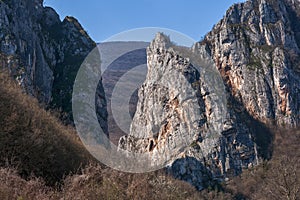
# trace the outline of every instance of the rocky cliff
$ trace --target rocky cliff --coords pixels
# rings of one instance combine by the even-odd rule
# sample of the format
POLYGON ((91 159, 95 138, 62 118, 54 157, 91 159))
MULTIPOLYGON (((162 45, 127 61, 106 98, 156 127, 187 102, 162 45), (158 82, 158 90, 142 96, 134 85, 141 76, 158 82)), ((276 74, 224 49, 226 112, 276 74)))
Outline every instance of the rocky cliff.
POLYGON ((299 47, 300 43, 299 18, 300 14, 299 9, 299 2, 287 0, 283 1, 271 0, 253 0, 245 3, 233 5, 227 12, 226 15, 213 29, 205 38, 202 42, 195 44, 194 49, 202 54, 212 57, 223 78, 232 98, 241 104, 251 116, 260 121, 266 123, 274 123, 281 126, 295 126, 299 125, 300 115, 300 95, 299 91, 300 87, 299 47))
MULTIPOLYGON (((63 120, 70 121, 72 117, 71 108, 71 103, 73 83, 78 70, 84 59, 88 54, 96 45, 94 41, 90 38, 76 19, 72 17, 67 17, 61 22, 57 13, 51 7, 43 7, 43 0, 5 0, 0 2, 0 52, 1 68, 5 68, 9 70, 11 74, 29 94, 38 98, 40 102, 45 104, 48 107, 59 109, 67 114, 63 120)), ((105 130, 107 114, 105 109, 106 103, 102 85, 100 81, 97 100, 98 107, 102 108, 98 114, 99 119, 105 130)))
POLYGON ((190 49, 175 47, 168 38, 162 34, 158 34, 147 50, 148 68, 147 79, 139 90, 139 100, 129 135, 121 138, 119 142, 119 147, 132 152, 149 152, 153 166, 157 163, 167 161, 169 170, 175 177, 188 181, 200 189, 210 184, 211 180, 223 180, 227 177, 241 173, 243 169, 259 164, 260 160, 269 158, 272 154, 272 134, 268 131, 267 126, 272 125, 294 127, 299 125, 300 117, 300 85, 299 48, 300 42, 298 2, 274 0, 254 0, 234 5, 227 11, 225 17, 205 37, 203 41, 197 43, 190 49))

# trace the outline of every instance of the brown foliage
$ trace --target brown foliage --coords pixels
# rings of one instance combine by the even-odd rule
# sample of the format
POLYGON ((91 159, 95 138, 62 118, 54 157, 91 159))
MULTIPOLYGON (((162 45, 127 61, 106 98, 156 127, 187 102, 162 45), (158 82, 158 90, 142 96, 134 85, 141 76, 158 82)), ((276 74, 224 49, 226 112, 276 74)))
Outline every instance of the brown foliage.
POLYGON ((0 156, 0 166, 14 166, 22 176, 26 178, 33 174, 38 177, 42 177, 46 180, 47 184, 53 184, 60 180, 63 176, 68 174, 72 171, 76 171, 80 166, 88 162, 90 158, 89 154, 84 149, 72 128, 61 125, 56 118, 52 117, 49 113, 40 108, 38 102, 32 97, 26 96, 21 90, 4 72, 0 72, 0 156))
POLYGON ((3 200, 9 200, 14 199, 23 200, 40 199, 38 200, 49 199, 55 199, 55 193, 52 188, 45 186, 45 184, 43 180, 35 178, 33 178, 27 181, 18 176, 17 171, 13 169, 8 169, 0 168, 0 199, 3 200))
POLYGON ((26 181, 18 176, 15 171, 8 169, 0 169, 0 199, 34 199, 38 200, 51 199, 79 200, 83 199, 96 200, 100 199, 121 200, 151 200, 156 199, 197 200, 202 199, 206 200, 219 199, 232 199, 232 194, 214 191, 204 191, 200 192, 187 183, 174 179, 168 176, 162 171, 145 174, 132 174, 124 173, 101 167, 100 165, 90 165, 77 174, 66 177, 63 187, 59 190, 52 187, 45 186, 43 180, 34 178, 26 181))
POLYGON ((246 171, 239 177, 237 177, 228 183, 227 188, 231 190, 235 195, 240 194, 251 199, 282 199, 293 200, 300 199, 300 153, 299 149, 300 137, 300 130, 291 130, 276 130, 275 133, 274 150, 272 159, 268 161, 264 161, 256 168, 246 171))

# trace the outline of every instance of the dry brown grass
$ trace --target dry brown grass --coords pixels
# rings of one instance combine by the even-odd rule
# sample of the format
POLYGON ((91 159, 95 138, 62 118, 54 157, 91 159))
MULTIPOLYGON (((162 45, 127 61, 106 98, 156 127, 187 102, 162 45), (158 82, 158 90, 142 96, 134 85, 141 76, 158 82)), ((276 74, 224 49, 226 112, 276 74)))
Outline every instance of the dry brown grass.
POLYGON ((8 200, 15 199, 22 200, 41 199, 39 200, 48 199, 57 199, 57 198, 56 194, 52 188, 45 186, 45 182, 41 179, 33 178, 27 181, 21 178, 18 174, 16 170, 0 168, 0 199, 3 200, 8 200))
POLYGON ((43 180, 34 178, 26 181, 18 176, 15 171, 8 169, 0 169, 0 199, 16 199, 23 200, 28 199, 37 200, 52 199, 79 200, 83 199, 92 200, 104 199, 117 200, 151 200, 155 199, 184 200, 194 200, 205 199, 209 200, 216 199, 230 199, 234 198, 231 194, 227 193, 212 191, 198 191, 187 183, 174 179, 168 176, 162 171, 145 174, 130 174, 118 172, 110 169, 104 168, 99 165, 90 165, 77 174, 66 177, 63 187, 59 190, 52 187, 45 186, 43 180))
POLYGON ((58 120, 47 112, 41 109, 37 101, 33 98, 23 94, 20 88, 2 71, 0 74, 0 153, 0 166, 4 167, 11 166, 17 169, 20 175, 25 178, 33 175, 44 178, 47 184, 54 184, 66 175, 77 170, 81 166, 86 164, 91 158, 80 142, 72 128, 63 126, 58 120))
POLYGON ((68 177, 65 182, 64 192, 66 199, 97 199, 101 198, 106 199, 157 199, 192 199, 193 194, 197 194, 197 191, 189 185, 183 182, 177 181, 169 177, 162 172, 158 172, 146 174, 129 174, 116 171, 106 168, 102 168, 99 166, 91 166, 83 170, 82 174, 68 177))
POLYGON ((300 130, 276 130, 275 133, 274 150, 272 158, 270 161, 265 161, 255 168, 244 172, 241 176, 235 178, 227 184, 227 188, 234 194, 246 197, 249 199, 274 199, 283 200, 281 199, 293 200, 300 199, 300 152, 299 148, 300 138, 300 130))

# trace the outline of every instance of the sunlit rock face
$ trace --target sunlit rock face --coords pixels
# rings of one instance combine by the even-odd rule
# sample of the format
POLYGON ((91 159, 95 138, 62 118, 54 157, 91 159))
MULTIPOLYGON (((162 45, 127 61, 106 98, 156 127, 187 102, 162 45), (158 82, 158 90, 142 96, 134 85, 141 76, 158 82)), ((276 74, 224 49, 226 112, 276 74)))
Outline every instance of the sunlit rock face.
POLYGON ((190 49, 181 47, 177 47, 172 44, 168 37, 159 33, 147 49, 148 74, 146 80, 139 90, 139 99, 135 115, 131 125, 130 134, 121 138, 119 144, 119 148, 138 153, 150 153, 153 165, 166 162, 174 176, 188 181, 200 189, 211 180, 222 178, 226 173, 239 174, 243 168, 257 164, 257 151, 250 132, 246 126, 238 122, 227 109, 226 92, 222 79, 217 70, 214 71, 214 75, 219 76, 218 82, 214 83, 213 76, 207 78, 209 67, 214 67, 212 60, 205 60, 200 64, 194 56, 201 56, 190 49))
POLYGON ((266 123, 274 123, 280 126, 295 126, 299 125, 300 104, 299 51, 300 38, 299 19, 299 5, 292 1, 278 1, 256 0, 232 6, 227 12, 226 15, 201 42, 195 45, 195 49, 211 56, 214 60, 218 69, 223 77, 232 97, 238 101, 247 111, 251 116, 260 121, 266 123))
POLYGON ((216 180, 223 180, 227 177, 239 174, 245 169, 259 164, 261 159, 271 158, 272 152, 272 135, 266 127, 267 125, 286 126, 294 127, 299 125, 300 99, 300 87, 299 46, 300 42, 299 5, 293 1, 278 1, 254 0, 233 5, 226 13, 225 17, 199 42, 190 49, 174 46, 168 37, 158 34, 148 48, 147 53, 148 74, 144 83, 139 90, 139 99, 136 112, 132 122, 130 134, 121 138, 119 142, 119 148, 134 152, 149 152, 153 163, 167 161, 169 171, 177 178, 188 181, 200 189, 210 184, 216 180), (201 66, 198 59, 213 63, 210 68, 220 79, 223 86, 217 87, 206 78, 207 67, 201 66))

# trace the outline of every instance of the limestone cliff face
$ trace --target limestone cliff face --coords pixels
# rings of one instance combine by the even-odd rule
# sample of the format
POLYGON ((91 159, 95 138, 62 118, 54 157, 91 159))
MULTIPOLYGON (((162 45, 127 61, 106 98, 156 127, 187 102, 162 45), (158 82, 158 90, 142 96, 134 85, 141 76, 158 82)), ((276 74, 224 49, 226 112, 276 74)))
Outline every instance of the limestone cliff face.
POLYGON ((300 43, 299 2, 295 1, 263 0, 254 0, 241 4, 237 4, 233 6, 227 11, 226 15, 213 29, 205 38, 202 42, 198 43, 194 46, 195 50, 212 57, 225 82, 233 98, 256 119, 265 123, 271 123, 275 122, 277 125, 294 126, 299 125, 300 117, 300 82, 299 47, 300 43))
POLYGON ((169 168, 175 177, 188 181, 200 189, 209 184, 209 180, 220 179, 241 173, 243 169, 259 164, 261 158, 270 158, 272 150, 272 137, 265 125, 292 126, 298 126, 300 119, 300 74, 299 61, 300 29, 299 18, 300 14, 298 4, 293 1, 265 0, 253 0, 232 6, 227 12, 225 16, 205 37, 203 41, 197 43, 190 49, 175 47, 164 34, 158 34, 147 50, 148 68, 147 79, 139 90, 139 100, 129 135, 121 138, 119 142, 120 148, 135 152, 150 152, 153 163, 159 162, 168 156, 169 168), (207 71, 212 70, 220 79, 216 84, 212 81, 214 76, 206 78, 207 71), (206 65, 196 60, 200 58, 215 65, 206 65), (224 94, 219 92, 222 84, 224 88, 224 94), (221 79, 221 85, 217 86, 221 79), (215 71, 208 66, 214 67, 215 71))
POLYGON ((133 152, 150 152, 151 159, 153 165, 166 161, 175 177, 188 181, 200 189, 211 180, 221 178, 226 174, 239 174, 242 169, 257 164, 257 150, 250 131, 247 127, 238 121, 233 113, 227 109, 226 93, 222 78, 218 74, 218 70, 210 71, 214 63, 209 59, 199 63, 196 58, 201 56, 190 49, 174 46, 168 38, 162 34, 158 34, 147 50, 148 70, 147 78, 139 90, 139 99, 136 112, 131 125, 130 134, 121 138, 119 144, 120 148, 133 152))
MULTIPOLYGON (((84 59, 88 54, 96 45, 95 43, 87 34, 76 19, 72 17, 67 17, 61 22, 57 13, 51 7, 43 7, 43 0, 6 0, 0 2, 0 52, 1 68, 7 68, 23 88, 30 94, 36 97, 43 103, 54 108, 58 108, 67 113, 66 119, 71 120, 71 99, 73 84, 75 77, 80 66, 84 59)), ((104 98, 102 84, 99 82, 99 95, 100 100, 97 101, 100 107, 106 107, 106 102, 104 98)), ((101 121, 106 121, 106 109, 101 109, 101 121)))

